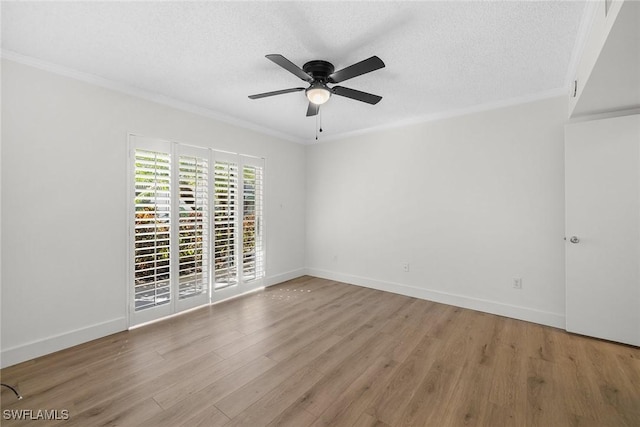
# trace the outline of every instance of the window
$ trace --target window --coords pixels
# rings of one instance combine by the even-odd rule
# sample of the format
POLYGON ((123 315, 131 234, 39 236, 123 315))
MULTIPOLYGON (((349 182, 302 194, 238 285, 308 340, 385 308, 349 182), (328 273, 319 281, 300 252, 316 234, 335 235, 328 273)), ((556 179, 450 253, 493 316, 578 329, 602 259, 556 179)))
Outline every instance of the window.
POLYGON ((209 249, 209 235, 208 166, 208 159, 199 157, 187 156, 180 156, 179 165, 179 237, 178 250, 179 298, 183 299, 209 291, 208 279, 209 249))
POLYGON ((135 310, 140 310, 168 303, 170 292, 170 265, 171 259, 170 248, 171 214, 170 196, 171 192, 171 171, 170 156, 166 153, 141 150, 135 150, 135 215, 134 238, 134 255, 135 275, 134 288, 135 310))
POLYGON ((264 160, 251 157, 145 138, 131 135, 130 140, 132 159, 132 182, 131 283, 131 324, 136 324, 245 292, 261 285, 260 279, 264 276, 263 203, 264 160))
POLYGON ((238 204, 237 200, 238 184, 238 164, 226 161, 216 161, 215 166, 215 202, 214 217, 215 239, 215 286, 217 290, 237 283, 237 267, 236 250, 237 236, 238 204))
POLYGON ((243 276, 245 281, 252 280, 259 278, 263 268, 263 259, 262 244, 261 223, 263 215, 262 210, 262 184, 263 180, 261 167, 246 165, 243 168, 243 243, 243 276))

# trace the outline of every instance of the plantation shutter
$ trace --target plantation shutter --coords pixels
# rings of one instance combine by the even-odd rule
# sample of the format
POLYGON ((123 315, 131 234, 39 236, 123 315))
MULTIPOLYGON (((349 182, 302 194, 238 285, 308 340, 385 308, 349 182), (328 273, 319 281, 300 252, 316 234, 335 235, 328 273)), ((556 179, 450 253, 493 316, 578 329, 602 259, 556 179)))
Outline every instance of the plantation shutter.
POLYGON ((264 257, 262 232, 263 210, 263 172, 262 159, 246 158, 243 158, 243 213, 242 230, 243 234, 242 247, 242 269, 243 281, 251 281, 262 277, 264 272, 264 257))
POLYGON ((129 295, 130 308, 129 325, 137 325, 201 305, 239 295, 262 286, 265 267, 263 224, 264 160, 257 158, 139 136, 131 134, 129 138, 129 201, 130 234, 129 295))
POLYGON ((178 170, 178 198, 179 220, 178 243, 178 299, 182 300, 204 294, 208 294, 209 290, 209 159, 207 150, 200 150, 189 147, 177 147, 180 152, 178 170))
POLYGON ((165 151, 158 151, 136 148, 135 152, 134 183, 135 188, 134 205, 135 214, 134 235, 134 310, 139 311, 170 303, 171 297, 171 285, 170 278, 171 262, 170 237, 172 224, 171 205, 171 160, 170 147, 165 151))
POLYGON ((217 153, 214 168, 214 262, 215 290, 238 284, 237 251, 237 244, 238 228, 237 224, 238 216, 238 161, 217 153))

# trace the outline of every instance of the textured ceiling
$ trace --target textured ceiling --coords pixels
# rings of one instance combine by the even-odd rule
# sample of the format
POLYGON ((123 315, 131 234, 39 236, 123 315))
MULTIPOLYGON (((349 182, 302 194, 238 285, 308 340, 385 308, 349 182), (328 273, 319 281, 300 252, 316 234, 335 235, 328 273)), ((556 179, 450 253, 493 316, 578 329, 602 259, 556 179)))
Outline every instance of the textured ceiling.
POLYGON ((340 69, 376 54, 386 63, 386 68, 343 82, 343 86, 381 95, 383 100, 374 106, 334 95, 322 109, 322 138, 326 139, 419 120, 456 111, 562 90, 566 84, 586 2, 545 1, 541 2, 369 2, 315 2, 2 2, 2 48, 5 54, 19 54, 210 110, 214 114, 301 142, 314 140, 317 119, 305 117, 307 102, 303 91, 251 101, 247 95, 305 85, 301 80, 263 57, 278 52, 300 66, 312 59, 325 59, 340 69))

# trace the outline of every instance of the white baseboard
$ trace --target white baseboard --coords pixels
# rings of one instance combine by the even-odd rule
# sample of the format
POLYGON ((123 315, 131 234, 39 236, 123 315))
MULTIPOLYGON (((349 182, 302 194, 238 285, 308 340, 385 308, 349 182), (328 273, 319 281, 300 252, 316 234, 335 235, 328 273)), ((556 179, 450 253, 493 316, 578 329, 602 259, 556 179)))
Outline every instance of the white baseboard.
POLYGON ((394 293, 417 298, 498 315, 558 328, 565 329, 565 318, 564 314, 549 312, 487 300, 472 297, 415 287, 403 284, 381 281, 374 279, 314 268, 306 268, 306 274, 317 277, 356 285, 394 293))
MULTIPOLYGON (((14 347, 2 350, 0 353, 0 368, 4 368, 48 354, 112 334, 121 331, 127 330, 128 326, 126 317, 120 318, 57 335, 14 347)), ((271 286, 289 280, 297 278, 306 274, 304 268, 298 269, 264 278, 263 287, 271 286)))
POLYGON ((301 268, 299 269, 293 270, 273 276, 267 277, 264 280, 264 286, 267 287, 271 286, 290 280, 300 277, 306 274, 306 268, 301 268))
MULTIPOLYGON (((561 314, 548 312, 460 295, 453 294, 368 278, 325 270, 310 268, 302 268, 264 278, 264 286, 266 287, 307 275, 333 280, 446 304, 480 311, 564 329, 565 325, 565 316, 561 314)), ((0 368, 4 368, 51 353, 128 329, 126 316, 108 321, 14 347, 3 350, 0 354, 0 368)))
POLYGON ((0 357, 0 368, 4 368, 13 365, 80 344, 128 329, 126 317, 122 317, 61 334, 46 338, 3 350, 0 357))

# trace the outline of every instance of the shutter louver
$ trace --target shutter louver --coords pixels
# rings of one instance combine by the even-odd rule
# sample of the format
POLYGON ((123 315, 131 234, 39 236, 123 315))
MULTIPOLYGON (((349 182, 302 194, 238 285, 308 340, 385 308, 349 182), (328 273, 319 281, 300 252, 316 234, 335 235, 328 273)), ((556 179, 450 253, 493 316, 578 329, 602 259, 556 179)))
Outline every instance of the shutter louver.
POLYGON ((237 284, 236 238, 238 229, 236 225, 238 204, 237 198, 238 186, 238 165, 232 162, 216 161, 214 169, 214 239, 215 289, 221 289, 225 287, 237 284))
POLYGON ((263 213, 262 208, 263 184, 263 168, 254 166, 243 166, 243 251, 242 266, 243 280, 246 281, 254 280, 262 277, 264 269, 263 263, 264 259, 262 247, 262 237, 261 222, 263 213))
POLYGON ((209 214, 208 189, 208 160, 200 157, 180 156, 179 161, 178 179, 179 189, 179 217, 178 268, 179 278, 178 291, 179 299, 183 299, 208 292, 209 280, 208 276, 209 272, 208 238, 209 228, 208 220, 209 214))
POLYGON ((171 189, 171 165, 170 154, 137 149, 135 153, 135 189, 134 264, 135 276, 134 289, 135 311, 141 310, 169 303, 171 295, 170 276, 171 189))

